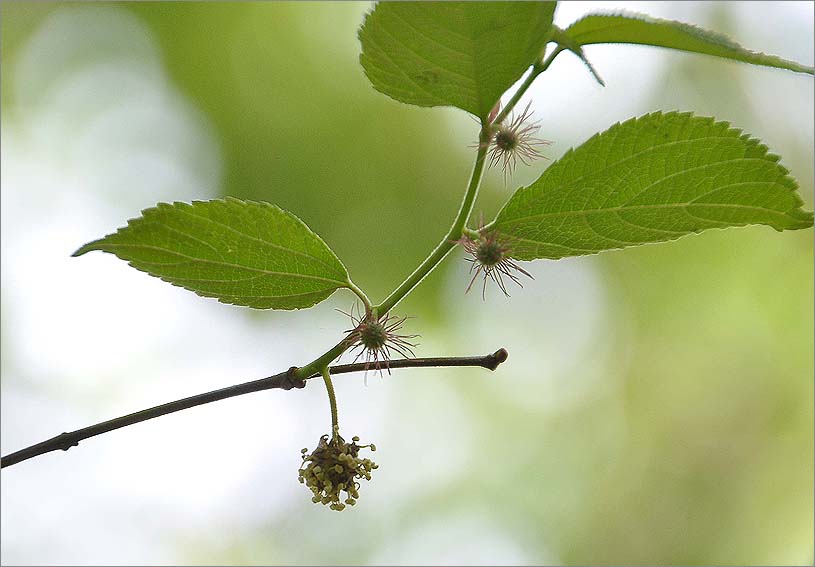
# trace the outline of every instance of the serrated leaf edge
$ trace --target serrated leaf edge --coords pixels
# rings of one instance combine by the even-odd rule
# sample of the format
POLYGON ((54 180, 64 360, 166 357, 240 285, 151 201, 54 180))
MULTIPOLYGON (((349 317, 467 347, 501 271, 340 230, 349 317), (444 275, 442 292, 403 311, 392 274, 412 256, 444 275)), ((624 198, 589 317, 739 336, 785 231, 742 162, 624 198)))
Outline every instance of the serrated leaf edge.
MULTIPOLYGON (((500 231, 499 221, 502 213, 513 199, 532 189, 535 184, 550 169, 556 166, 580 148, 612 130, 646 118, 662 116, 666 117, 681 116, 706 120, 713 126, 725 126, 727 133, 733 132, 735 136, 762 151, 762 158, 777 164, 783 176, 777 182, 786 188, 793 198, 795 205, 791 210, 782 213, 775 211, 779 214, 785 214, 799 223, 795 226, 777 230, 798 230, 812 227, 815 217, 812 211, 800 210, 804 203, 797 191, 799 186, 796 180, 789 175, 789 170, 780 163, 780 156, 769 152, 769 148, 758 139, 749 134, 743 133, 743 129, 732 127, 730 122, 722 120, 717 122, 714 117, 698 116, 693 112, 674 110, 676 111, 656 111, 613 124, 605 130, 595 134, 578 146, 569 148, 561 157, 552 163, 536 181, 527 186, 519 187, 504 204, 490 223, 485 226, 486 230, 494 229, 500 231)), ((637 243, 636 246, 644 246, 673 241, 699 232, 694 231, 689 233, 683 233, 676 237, 656 242, 637 243)), ((621 246, 593 251, 586 251, 579 256, 593 256, 607 251, 624 249, 632 246, 621 246)), ((723 230, 751 225, 749 223, 741 225, 730 225, 723 227, 709 228, 703 230, 723 230)), ((525 240, 512 235, 504 234, 510 249, 512 240, 525 240)), ((575 254, 550 258, 556 260, 575 256, 575 254)), ((552 243, 545 243, 549 246, 554 247, 569 248, 552 243)), ((545 256, 536 259, 547 259, 545 256)), ((509 256, 515 258, 510 251, 509 256)))
MULTIPOLYGON (((637 20, 648 23, 663 24, 677 24, 687 28, 703 37, 722 42, 724 47, 741 50, 758 57, 764 57, 785 63, 788 67, 780 67, 783 69, 806 74, 815 75, 815 68, 775 55, 757 51, 746 48, 730 37, 725 34, 682 21, 657 18, 642 13, 625 10, 599 10, 599 11, 586 14, 570 24, 564 31, 568 35, 572 27, 591 17, 621 17, 633 20, 637 20), (790 66, 797 67, 794 69, 787 68, 790 66)), ((739 62, 762 66, 775 67, 757 62, 733 60, 739 62)), ((591 44, 584 44, 578 39, 570 35, 575 42, 582 46, 591 44)), ((664 49, 677 49, 669 47, 654 45, 652 47, 660 47, 664 49)), ((609 42, 598 42, 593 44, 607 43, 609 42)), ((630 42, 618 42, 620 43, 631 44, 630 42)), ((640 45, 650 45, 648 44, 636 44, 640 45)), ((716 57, 721 56, 709 55, 716 57)))
MULTIPOLYGON (((282 213, 301 225, 304 229, 322 243, 342 268, 346 277, 344 281, 293 274, 280 274, 289 277, 308 277, 312 279, 320 279, 339 284, 322 290, 301 293, 270 296, 221 296, 188 288, 177 282, 159 275, 151 273, 139 267, 132 261, 126 260, 127 264, 137 270, 168 283, 176 287, 192 292, 201 297, 213 298, 224 304, 234 305, 257 310, 265 310, 270 308, 247 305, 233 301, 229 301, 229 297, 248 297, 267 298, 271 299, 314 295, 319 297, 313 303, 294 308, 272 308, 283 310, 296 310, 308 308, 331 296, 337 289, 350 287, 350 279, 347 270, 342 262, 318 234, 311 230, 305 222, 291 212, 266 201, 244 200, 228 196, 222 199, 194 200, 188 203, 183 201, 160 202, 153 206, 141 210, 139 217, 135 217, 127 220, 126 225, 103 237, 87 243, 76 250, 71 256, 78 257, 92 251, 98 251, 107 252, 101 246, 107 238, 117 235, 126 230, 134 224, 144 220, 146 213, 166 208, 175 209, 180 206, 191 207, 199 203, 203 204, 217 202, 228 204, 248 205, 274 209, 282 213)), ((322 259, 294 250, 279 246, 263 241, 267 245, 285 249, 290 252, 307 256, 325 265, 322 259)), ((235 267, 245 270, 258 271, 258 269, 235 265, 235 267)), ((139 262, 144 265, 150 262, 139 262)), ((274 273, 260 270, 264 273, 274 273)), ((164 252, 173 252, 161 249, 164 252)), ((245 236, 252 237, 242 233, 245 236)))
MULTIPOLYGON (((369 72, 369 65, 383 73, 389 73, 373 64, 362 49, 357 59, 369 83, 376 91, 401 104, 416 106, 424 108, 455 108, 471 114, 483 122, 485 122, 493 105, 500 100, 503 93, 498 96, 498 100, 492 102, 482 116, 472 110, 464 109, 452 103, 407 102, 399 99, 384 90, 374 81, 369 72)), ((364 14, 362 22, 357 30, 357 38, 362 47, 364 31, 369 19, 375 11, 379 2, 376 2, 373 7, 364 14)), ((409 81, 434 98, 439 98, 436 94, 428 91, 405 72, 399 69, 400 73, 409 81)), ((523 77, 534 63, 534 60, 520 72, 508 88, 523 77)), ((596 73, 590 63, 582 56, 581 58, 599 82, 604 86, 603 82, 596 73)), ((549 42, 554 31, 554 25, 551 24, 547 39, 542 42, 544 46, 549 42)), ((370 36, 367 41, 371 41, 370 36)))

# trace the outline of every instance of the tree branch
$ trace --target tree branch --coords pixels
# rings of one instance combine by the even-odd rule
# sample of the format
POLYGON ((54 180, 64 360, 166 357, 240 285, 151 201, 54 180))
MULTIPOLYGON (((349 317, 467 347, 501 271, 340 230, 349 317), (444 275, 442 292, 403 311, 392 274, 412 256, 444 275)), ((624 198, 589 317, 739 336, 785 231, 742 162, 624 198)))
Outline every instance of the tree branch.
MULTIPOLYGON (((2 457, 0 468, 4 468, 43 454, 58 450, 66 451, 85 439, 137 423, 204 404, 237 396, 270 389, 288 389, 305 387, 305 380, 297 378, 295 374, 297 367, 292 367, 287 371, 265 378, 240 384, 185 398, 126 415, 71 432, 66 432, 44 441, 2 457)), ((391 369, 421 367, 482 367, 494 371, 509 355, 503 347, 494 353, 480 357, 416 358, 382 361, 382 365, 391 369)), ((332 366, 329 371, 333 375, 369 370, 369 365, 365 363, 357 363, 332 366)), ((311 378, 321 375, 315 372, 307 378, 311 378)))

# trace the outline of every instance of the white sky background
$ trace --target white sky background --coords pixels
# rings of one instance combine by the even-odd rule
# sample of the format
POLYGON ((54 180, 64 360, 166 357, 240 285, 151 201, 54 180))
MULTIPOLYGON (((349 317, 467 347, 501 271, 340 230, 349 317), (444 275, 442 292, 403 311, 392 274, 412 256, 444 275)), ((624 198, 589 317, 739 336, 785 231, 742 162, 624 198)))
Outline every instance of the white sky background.
MULTIPOLYGON (((123 8, 65 5, 46 20, 26 46, 16 69, 19 105, 2 120, 2 453, 13 451, 56 434, 174 399, 266 375, 312 358, 321 345, 332 346, 345 322, 332 308, 350 301, 345 295, 307 312, 281 313, 262 321, 237 316, 237 308, 204 299, 133 270, 111 255, 96 253, 77 259, 69 256, 80 244, 107 233, 172 191, 176 201, 216 197, 222 168, 217 140, 203 115, 174 88, 162 65, 161 54, 147 29, 123 8), (116 199, 102 198, 116 187, 116 199)), ((276 516, 311 506, 308 492, 295 481, 300 447, 312 447, 328 427, 327 401, 321 387, 293 393, 265 392, 190 410, 88 440, 67 453, 51 453, 2 471, 2 561, 6 564, 134 564, 183 562, 175 543, 238 534, 276 516)), ((531 270, 551 303, 518 293, 511 304, 489 304, 474 317, 469 303, 481 297, 460 297, 463 268, 451 285, 450 299, 458 316, 478 331, 521 316, 572 321, 546 337, 546 357, 522 335, 505 337, 515 347, 512 363, 518 371, 548 361, 540 371, 547 402, 560 408, 594 384, 560 385, 555 379, 570 360, 584 359, 605 312, 602 285, 589 262, 533 264, 531 270)), ((553 130, 574 132, 575 140, 560 140, 555 154, 622 119, 656 109, 642 107, 652 91, 658 67, 688 56, 646 47, 600 46, 585 49, 608 85, 602 90, 578 60, 565 53, 531 92, 536 117, 553 130)), ((382 468, 353 513, 374 514, 377 495, 398 501, 400 491, 440 475, 458 475, 469 451, 465 417, 457 418, 455 391, 436 383, 431 402, 410 401, 410 381, 372 379, 366 389, 358 376, 337 378, 344 430, 385 447, 415 447, 432 434, 433 421, 417 418, 409 432, 394 433, 394 413, 416 412, 417 417, 443 407, 458 445, 446 458, 447 470, 421 469, 410 479, 398 476, 403 450, 382 450, 375 456, 382 468)), ((490 521, 487 509, 467 517, 440 518, 437 525, 390 535, 372 561, 378 563, 534 562, 512 535, 490 521), (468 548, 466 559, 455 553, 468 548)), ((751 3, 730 8, 738 16, 743 44, 812 65, 813 3, 751 3)), ((750 97, 762 111, 753 125, 782 120, 801 130, 801 146, 812 147, 812 81, 778 71, 754 69, 750 97)), ((563 28, 584 13, 599 9, 623 8, 704 25, 700 3, 569 2, 560 4, 555 22, 563 28)), ((427 334, 421 341, 438 353, 468 351, 494 341, 487 331, 463 344, 437 344, 427 334)), ((494 395, 515 395, 501 387, 494 395)), ((785 149, 766 140, 782 156, 785 149)))

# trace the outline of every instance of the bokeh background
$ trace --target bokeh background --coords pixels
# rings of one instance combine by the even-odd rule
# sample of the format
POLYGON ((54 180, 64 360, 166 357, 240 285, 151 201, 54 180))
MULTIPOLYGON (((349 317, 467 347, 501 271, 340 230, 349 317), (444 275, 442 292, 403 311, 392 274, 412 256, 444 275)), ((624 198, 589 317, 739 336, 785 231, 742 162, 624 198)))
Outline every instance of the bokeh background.
MULTIPOLYGON (((339 514, 313 504, 297 477, 301 451, 329 430, 328 404, 319 382, 301 391, 259 393, 189 410, 86 441, 68 453, 51 453, 2 471, 2 563, 7 564, 798 564, 813 562, 813 231, 778 233, 764 226, 704 233, 672 243, 524 266, 537 278, 507 299, 495 291, 465 295, 468 265, 457 251, 395 310, 413 316, 408 330, 422 334, 420 356, 475 355, 506 347, 511 358, 494 374, 477 369, 405 370, 386 377, 347 375, 336 379, 342 432, 376 443, 379 468, 356 507, 339 514)), ((369 3, 2 3, 2 454, 57 434, 172 399, 260 377, 306 362, 334 343, 349 323, 334 308, 349 308, 353 295, 342 292, 308 312, 255 312, 206 300, 135 271, 108 254, 68 257, 79 245, 111 231, 158 201, 205 199, 226 195, 271 201, 303 218, 333 248, 371 298, 380 300, 419 262, 448 228, 469 173, 478 126, 460 110, 410 108, 373 91, 358 64, 357 28, 369 3)), ((529 93, 552 159, 615 122, 656 110, 691 110, 729 121, 766 142, 798 179, 808 208, 813 204, 813 79, 802 75, 643 46, 591 46, 585 51, 608 84, 600 88, 577 59, 564 53, 529 93)), ((695 23, 728 33, 748 47, 813 64, 813 2, 567 3, 558 7, 555 23, 564 27, 592 9, 624 8, 695 23)), ((499 171, 488 173, 476 209, 490 218, 514 188, 537 178, 547 161, 519 170, 506 188, 499 171)))

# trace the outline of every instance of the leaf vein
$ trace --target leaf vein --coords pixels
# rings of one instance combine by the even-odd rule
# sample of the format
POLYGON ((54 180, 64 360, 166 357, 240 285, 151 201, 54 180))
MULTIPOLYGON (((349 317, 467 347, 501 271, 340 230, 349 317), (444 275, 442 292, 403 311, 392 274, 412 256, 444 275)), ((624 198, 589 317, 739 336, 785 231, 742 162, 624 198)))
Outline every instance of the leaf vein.
MULTIPOLYGON (((329 264, 323 259, 308 253, 286 247, 243 232, 227 224, 205 216, 195 214, 191 211, 180 209, 176 209, 184 214, 208 221, 224 228, 250 240, 258 242, 264 245, 284 251, 292 254, 310 258, 321 264, 325 267, 332 271, 336 271, 337 266, 329 264)), ((315 234, 309 229, 308 229, 311 234, 315 234)), ((284 215, 286 213, 281 211, 284 215)))
MULTIPOLYGON (((140 244, 120 243, 106 243, 105 248, 122 248, 120 247, 154 250, 178 256, 187 259, 187 261, 174 264, 161 263, 160 265, 168 266, 189 263, 198 263, 215 265, 257 272, 267 275, 289 276, 299 278, 323 281, 339 284, 337 287, 347 287, 347 282, 343 281, 306 274, 291 272, 282 272, 272 271, 254 267, 220 261, 202 259, 189 256, 180 252, 157 246, 140 244)), ((134 259, 128 259, 131 263, 148 265, 153 263, 149 261, 145 261, 134 259)))

